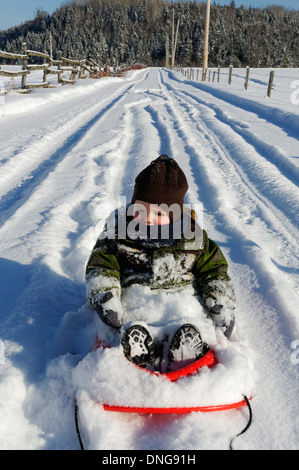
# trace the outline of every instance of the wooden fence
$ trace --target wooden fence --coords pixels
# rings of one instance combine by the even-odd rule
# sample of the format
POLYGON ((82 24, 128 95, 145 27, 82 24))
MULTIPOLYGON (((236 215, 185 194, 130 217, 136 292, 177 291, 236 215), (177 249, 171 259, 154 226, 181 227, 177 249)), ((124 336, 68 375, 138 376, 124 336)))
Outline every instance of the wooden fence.
POLYGON ((57 80, 58 84, 73 84, 77 78, 86 78, 88 72, 90 78, 100 78, 106 76, 124 76, 128 70, 146 67, 143 65, 110 67, 108 66, 101 66, 94 61, 85 59, 81 60, 76 60, 63 57, 59 52, 59 59, 54 61, 49 54, 27 49, 26 42, 22 46, 22 53, 18 54, 10 53, 0 50, 0 58, 13 61, 21 62, 22 66, 22 70, 14 72, 0 69, 0 76, 6 76, 12 78, 22 76, 21 85, 22 90, 29 90, 35 88, 51 86, 48 80, 48 75, 53 74, 57 75, 57 80), (29 83, 30 73, 35 70, 39 70, 43 71, 43 78, 41 83, 29 83), (42 58, 45 64, 29 64, 30 57, 42 58), (65 79, 62 75, 66 72, 70 72, 70 79, 65 79))
MULTIPOLYGON (((210 81, 214 82, 216 78, 218 83, 220 82, 221 69, 219 66, 216 70, 202 70, 201 77, 201 81, 210 81)), ((186 76, 188 80, 200 80, 200 69, 190 68, 177 67, 176 70, 181 72, 186 76)), ((271 98, 271 92, 273 87, 274 75, 274 70, 271 70, 267 87, 267 96, 271 98)), ((249 76, 250 72, 250 68, 246 66, 246 73, 244 79, 244 89, 248 91, 249 76)), ((228 85, 232 85, 233 67, 234 66, 230 66, 228 74, 228 85)))

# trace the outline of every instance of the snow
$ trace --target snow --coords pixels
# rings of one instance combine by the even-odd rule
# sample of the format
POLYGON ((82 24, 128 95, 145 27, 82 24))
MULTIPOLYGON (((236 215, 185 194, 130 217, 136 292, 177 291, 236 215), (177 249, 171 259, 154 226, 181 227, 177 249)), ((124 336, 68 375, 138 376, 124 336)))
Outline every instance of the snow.
MULTIPOLYGON (((298 449, 299 435, 298 398, 299 393, 298 358, 299 323, 298 314, 298 200, 299 144, 298 69, 276 69, 271 99, 266 96, 269 70, 251 70, 248 91, 244 90, 245 69, 234 69, 232 85, 227 84, 228 71, 223 69, 220 83, 191 81, 179 72, 153 68, 128 73, 127 77, 78 80, 75 84, 35 90, 28 94, 17 93, 19 78, 12 79, 15 89, 0 97, 0 128, 1 142, 0 165, 0 264, 1 329, 0 336, 0 449, 79 449, 74 420, 74 397, 78 400, 82 438, 88 449, 145 449, 150 450, 227 449, 230 441, 246 424, 246 409, 212 413, 192 413, 186 416, 132 415, 104 411, 93 399, 121 400, 127 403, 144 400, 152 405, 161 390, 160 400, 192 402, 238 398, 242 393, 252 393, 253 422, 248 431, 233 443, 237 449, 298 449), (217 350, 223 364, 177 383, 172 383, 138 370, 123 358, 120 347, 90 351, 99 329, 110 343, 118 345, 119 338, 101 325, 86 300, 85 265, 106 218, 117 206, 120 195, 130 201, 136 175, 162 152, 173 156, 183 169, 189 181, 188 204, 203 204, 203 224, 210 237, 220 245, 228 261, 237 296, 236 330, 230 343, 207 327, 206 338, 217 350)), ((124 303, 126 313, 130 303, 134 315, 141 313, 137 302, 142 299, 143 319, 153 311, 152 332, 161 336, 172 306, 173 321, 169 326, 171 333, 177 324, 175 314, 192 311, 191 295, 178 293, 173 297, 162 291, 155 297, 145 288, 137 288, 124 303), (154 325, 157 314, 162 314, 165 325, 154 325)), ((11 79, 0 77, 4 88, 13 88, 11 79)), ((55 85, 58 77, 49 76, 55 85)))

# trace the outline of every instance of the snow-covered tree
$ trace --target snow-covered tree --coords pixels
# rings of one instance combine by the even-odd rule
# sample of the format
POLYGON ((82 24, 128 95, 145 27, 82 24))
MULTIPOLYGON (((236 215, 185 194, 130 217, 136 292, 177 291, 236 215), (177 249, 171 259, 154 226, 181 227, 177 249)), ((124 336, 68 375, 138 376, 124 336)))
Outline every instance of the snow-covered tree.
MULTIPOLYGON (((193 1, 172 3, 167 0, 82 0, 69 2, 60 7, 50 15, 42 10, 38 10, 36 17, 32 20, 6 31, 0 31, 0 49, 20 53, 22 42, 26 42, 28 48, 49 52, 49 33, 52 33, 53 58, 57 58, 60 50, 65 57, 76 58, 83 55, 90 58, 95 58, 103 64, 108 62, 118 64, 130 62, 145 62, 149 65, 165 65, 165 38, 168 33, 170 48, 172 37, 172 12, 175 11, 175 24, 180 19, 176 58, 177 62, 182 65, 201 65, 203 53, 203 44, 205 21, 206 3, 193 1)), ((227 66, 231 64, 238 66, 266 67, 277 66, 299 67, 299 12, 288 10, 282 7, 254 8, 236 7, 234 0, 227 6, 221 6, 215 2, 211 4, 211 14, 209 44, 209 66, 227 66)))

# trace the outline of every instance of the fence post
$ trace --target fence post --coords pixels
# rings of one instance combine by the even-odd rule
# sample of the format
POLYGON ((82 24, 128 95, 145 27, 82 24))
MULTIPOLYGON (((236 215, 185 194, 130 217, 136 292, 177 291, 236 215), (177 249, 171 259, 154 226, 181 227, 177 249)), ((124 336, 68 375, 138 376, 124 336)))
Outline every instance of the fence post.
POLYGON ((246 68, 246 73, 245 84, 245 88, 246 92, 248 90, 249 74, 250 69, 248 65, 246 68))
POLYGON ((219 84, 220 80, 220 73, 221 69, 218 65, 218 72, 217 81, 219 84))
MULTIPOLYGON (((27 47, 26 43, 23 43, 22 46, 22 54, 27 56, 25 57, 27 58, 23 58, 22 63, 22 70, 27 70, 28 59, 27 52, 27 47)), ((27 75, 25 74, 22 75, 22 80, 21 85, 22 89, 26 89, 27 75)))
POLYGON ((58 72, 59 70, 58 77, 58 83, 62 83, 62 77, 61 79, 62 71, 62 53, 63 52, 59 51, 59 55, 58 60, 59 60, 58 67, 58 72))
POLYGON ((233 67, 231 64, 229 67, 229 77, 228 84, 231 85, 232 79, 232 73, 233 67))
POLYGON ((77 64, 71 64, 72 72, 71 70, 70 81, 75 81, 75 79, 77 75, 75 71, 77 68, 77 64))
POLYGON ((85 77, 85 70, 86 60, 83 55, 83 59, 80 60, 79 71, 79 76, 77 76, 81 79, 83 75, 83 72, 85 77))
POLYGON ((49 61, 48 60, 46 57, 44 60, 44 65, 46 65, 48 66, 44 68, 43 77, 43 82, 46 83, 47 81, 47 75, 48 67, 52 66, 51 65, 51 57, 49 61))
POLYGON ((271 93, 274 79, 274 70, 271 70, 269 80, 267 94, 268 97, 271 97, 271 93))

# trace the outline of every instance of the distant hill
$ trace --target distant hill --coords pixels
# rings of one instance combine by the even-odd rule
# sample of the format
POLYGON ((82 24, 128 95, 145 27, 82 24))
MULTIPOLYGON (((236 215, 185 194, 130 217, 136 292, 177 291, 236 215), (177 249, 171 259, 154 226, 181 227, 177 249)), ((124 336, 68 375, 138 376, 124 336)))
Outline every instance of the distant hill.
MULTIPOLYGON (((176 64, 185 66, 202 66, 204 28, 206 3, 187 2, 172 4, 164 0, 86 0, 69 2, 59 8, 51 15, 40 9, 35 18, 16 27, 0 32, 0 49, 12 52, 20 52, 22 43, 27 42, 27 48, 50 53, 50 31, 52 38, 52 48, 53 58, 57 58, 60 50, 65 57, 76 58, 84 56, 104 64, 108 63, 117 65, 140 62, 149 65, 160 66, 165 64, 166 48, 166 35, 169 35, 169 43, 171 48, 172 12, 174 7, 176 23, 180 19, 177 49, 176 64)), ((264 9, 236 7, 233 0, 229 6, 220 6, 215 3, 211 5, 210 37, 209 46, 209 66, 227 66, 231 64, 235 66, 268 67, 299 67, 299 12, 275 6, 264 9)))

